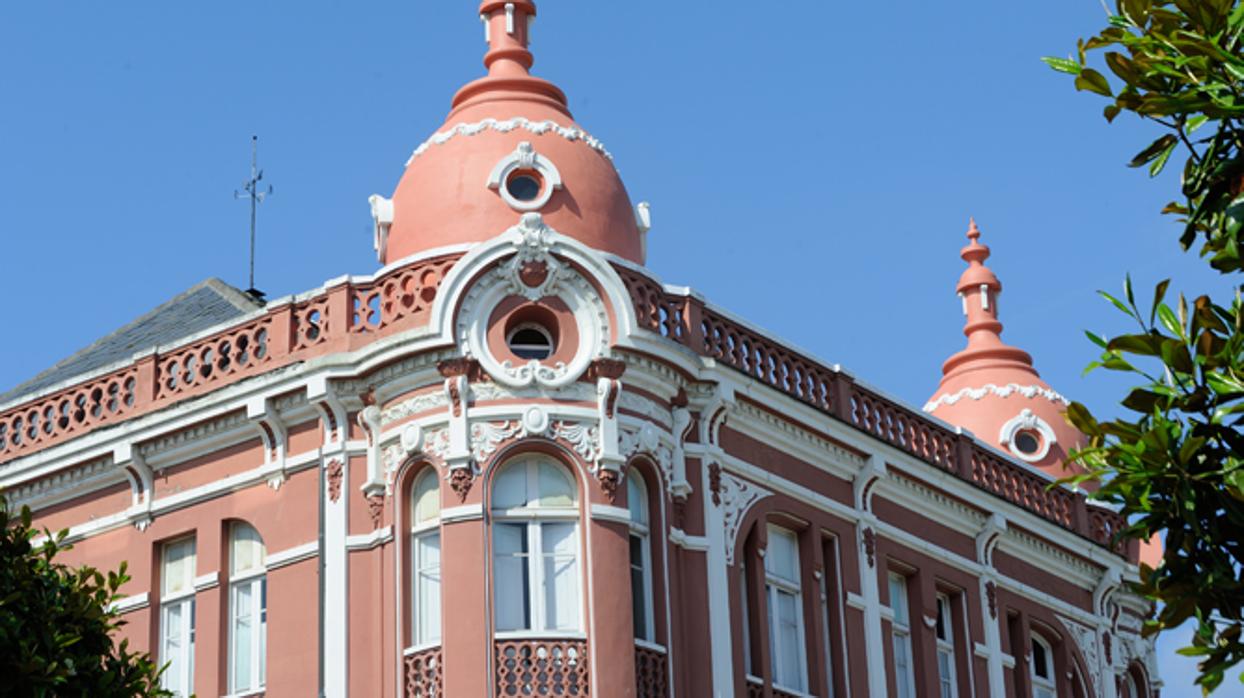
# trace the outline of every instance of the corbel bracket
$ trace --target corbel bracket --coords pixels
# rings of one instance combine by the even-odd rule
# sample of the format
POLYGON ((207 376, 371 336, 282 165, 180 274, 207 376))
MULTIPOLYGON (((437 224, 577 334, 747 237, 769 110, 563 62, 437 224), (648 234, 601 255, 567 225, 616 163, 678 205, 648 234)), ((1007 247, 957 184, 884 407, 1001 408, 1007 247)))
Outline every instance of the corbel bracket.
POLYGON ((286 460, 288 452, 288 435, 286 426, 269 398, 257 398, 246 403, 248 421, 255 426, 260 435, 264 448, 264 469, 269 471, 267 482, 275 491, 286 481, 286 460))
POLYGON ((623 388, 620 379, 627 367, 621 360, 601 358, 596 360, 587 368, 587 379, 596 381, 598 429, 597 470, 598 477, 612 477, 619 474, 626 458, 621 452, 617 413, 617 404, 623 388), (604 475, 605 471, 612 472, 611 476, 604 475))
POLYGON ((136 529, 144 532, 153 520, 154 478, 153 472, 146 462, 140 451, 131 444, 125 443, 113 448, 113 462, 124 471, 131 485, 132 491, 132 503, 128 515, 136 529))
POLYGON ((876 484, 887 475, 887 469, 884 459, 876 455, 871 455, 863 466, 856 474, 853 480, 853 488, 855 508, 862 513, 872 514, 871 510, 872 498, 876 484))
POLYGON ((1008 530, 1008 520, 1000 513, 994 512, 990 516, 976 537, 976 550, 978 562, 987 567, 992 568, 993 564, 992 557, 994 551, 1003 534, 1008 530))
POLYGON ((672 454, 673 476, 670 488, 672 496, 676 499, 686 499, 692 493, 693 489, 686 476, 686 460, 684 446, 685 440, 690 433, 693 421, 688 405, 688 400, 685 390, 680 388, 678 393, 671 401, 671 409, 673 420, 674 449, 672 454))

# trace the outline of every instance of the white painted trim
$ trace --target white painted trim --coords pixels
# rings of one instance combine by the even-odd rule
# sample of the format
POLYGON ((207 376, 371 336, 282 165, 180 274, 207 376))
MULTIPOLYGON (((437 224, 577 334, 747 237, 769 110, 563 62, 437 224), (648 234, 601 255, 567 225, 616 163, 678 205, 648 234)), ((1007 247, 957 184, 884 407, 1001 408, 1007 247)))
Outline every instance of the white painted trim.
POLYGON ((610 521, 629 525, 631 521, 630 513, 628 509, 609 505, 594 503, 590 505, 590 515, 592 519, 599 520, 610 521))
POLYGON ((483 519, 484 513, 482 504, 468 504, 442 509, 440 513, 440 522, 444 524, 483 519))
POLYGON ((119 614, 124 614, 149 607, 149 597, 147 591, 136 594, 124 597, 113 602, 110 606, 110 610, 119 614))
POLYGON ((345 540, 347 550, 354 551, 368 550, 387 543, 393 540, 393 533, 392 526, 387 526, 382 528, 374 530, 368 534, 354 535, 348 535, 345 540))
POLYGON ((990 383, 979 387, 966 387, 954 393, 945 393, 926 403, 922 408, 924 412, 930 413, 943 405, 952 405, 966 397, 972 400, 979 400, 988 395, 996 396, 1004 399, 1014 394, 1031 399, 1039 397, 1064 407, 1070 404, 1069 400, 1054 390, 1036 384, 1024 385, 1012 382, 1002 386, 990 383))
POLYGON ((196 593, 208 590, 218 586, 220 582, 220 575, 219 571, 213 571, 196 577, 193 582, 193 587, 196 593))
POLYGON ((710 540, 705 536, 696 536, 687 534, 681 529, 675 528, 671 528, 668 536, 671 542, 688 551, 703 552, 708 551, 710 547, 710 540))
POLYGON ((847 599, 847 605, 858 610, 863 610, 866 606, 866 601, 859 593, 848 591, 846 595, 847 599))
POLYGON ((317 540, 269 554, 266 560, 266 567, 268 571, 280 568, 317 557, 319 552, 317 540))
POLYGON ((413 161, 425 152, 433 145, 441 145, 460 135, 470 136, 488 130, 503 133, 507 133, 520 128, 536 135, 548 133, 560 136, 570 141, 580 141, 612 162, 612 156, 601 142, 579 128, 562 126, 552 120, 532 121, 524 117, 514 117, 507 120, 487 118, 477 122, 461 122, 443 131, 435 133, 425 141, 415 148, 404 166, 409 167, 413 161))

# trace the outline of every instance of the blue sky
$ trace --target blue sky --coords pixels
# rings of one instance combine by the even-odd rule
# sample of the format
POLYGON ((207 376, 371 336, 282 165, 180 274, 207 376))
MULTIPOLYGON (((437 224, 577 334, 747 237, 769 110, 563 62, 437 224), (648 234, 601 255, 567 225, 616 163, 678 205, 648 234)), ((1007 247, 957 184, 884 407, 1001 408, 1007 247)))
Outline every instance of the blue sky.
MULTIPOLYGON (((1074 93, 1069 80, 1040 64, 1039 56, 1066 53, 1105 22, 1098 0, 1022 3, 992 1, 845 3, 806 0, 765 3, 645 0, 622 3, 542 0, 535 32, 536 73, 556 81, 569 95, 575 118, 612 151, 634 200, 652 203, 649 266, 667 282, 693 286, 717 303, 918 406, 936 389, 942 360, 962 346, 962 317, 953 289, 963 263, 957 258, 969 214, 977 218, 1005 289, 1001 305, 1007 340, 1030 351, 1053 387, 1109 415, 1126 382, 1081 370, 1096 355, 1081 330, 1113 332, 1125 326, 1093 291, 1118 288, 1128 270, 1145 290, 1167 275, 1191 296, 1229 286, 1176 246, 1176 227, 1156 213, 1176 190, 1172 176, 1151 180, 1123 164, 1157 134, 1128 117, 1109 128, 1100 115, 1101 99, 1074 93)), ((0 4, 0 295, 8 304, 0 356, 0 390, 6 389, 210 275, 245 288, 248 211, 233 195, 247 174, 250 135, 259 134, 262 164, 277 193, 261 209, 257 284, 272 296, 302 291, 341 274, 373 271, 367 195, 391 194, 411 150, 441 125, 456 87, 482 73, 483 40, 473 1, 335 2, 48 2, 0 4)), ((1182 638, 1161 641, 1167 696, 1192 695, 1189 664, 1172 653, 1182 638)))

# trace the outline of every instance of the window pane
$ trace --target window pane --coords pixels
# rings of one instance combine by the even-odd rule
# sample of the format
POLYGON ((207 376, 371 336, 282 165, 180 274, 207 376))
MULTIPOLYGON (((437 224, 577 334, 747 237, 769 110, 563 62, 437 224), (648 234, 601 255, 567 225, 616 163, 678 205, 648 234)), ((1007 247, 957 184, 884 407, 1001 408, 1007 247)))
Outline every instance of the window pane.
POLYGON ((266 577, 260 579, 260 621, 258 634, 258 684, 263 686, 266 682, 266 640, 267 600, 266 577))
POLYGON ((1033 669, 1036 676, 1042 678, 1050 678, 1047 656, 1045 648, 1043 644, 1034 638, 1032 641, 1033 669))
POLYGON ((560 523, 542 525, 542 543, 544 562, 545 607, 546 611, 545 623, 548 629, 575 630, 579 628, 579 612, 576 525, 571 523, 560 523))
POLYGON ((630 535, 630 548, 631 580, 634 636, 639 639, 649 639, 649 630, 647 626, 647 601, 649 593, 645 581, 643 548, 645 541, 643 537, 636 535, 630 535))
POLYGON ((893 648, 895 660, 895 674, 899 698, 912 698, 912 670, 910 653, 909 638, 906 634, 894 633, 893 638, 893 648))
POLYGON ((894 621, 903 626, 909 626, 907 599, 906 578, 897 574, 890 574, 889 581, 890 606, 894 614, 894 621))
POLYGON ((530 625, 527 531, 525 524, 497 524, 494 528, 494 587, 495 609, 497 616, 497 629, 503 631, 529 629, 530 625))
POLYGON ((492 509, 507 509, 523 507, 527 505, 526 463, 517 462, 506 465, 498 475, 494 483, 492 509))
POLYGON ((262 569, 265 563, 265 551, 263 542, 257 531, 251 526, 241 523, 236 523, 231 527, 232 535, 232 546, 230 559, 232 575, 238 575, 257 570, 262 569))
POLYGON ((949 641, 948 626, 948 611, 945 597, 937 597, 937 613, 935 629, 937 639, 944 641, 949 641))
POLYGON ((416 524, 434 520, 440 515, 439 484, 435 470, 430 468, 424 471, 417 479, 414 494, 414 512, 413 519, 416 524))
POLYGON ((800 659, 804 650, 800 643, 798 598, 793 594, 779 590, 776 595, 777 599, 777 629, 779 654, 774 659, 774 664, 777 671, 775 678, 784 686, 802 690, 804 684, 800 659))
POLYGON ((438 534, 424 535, 417 540, 416 549, 416 587, 417 591, 416 610, 416 643, 426 643, 440 641, 441 591, 440 566, 440 543, 438 534))
POLYGON ((632 522, 647 527, 648 521, 647 492, 641 475, 636 471, 632 469, 627 477, 628 505, 632 522))
POLYGON ((167 689, 181 695, 185 695, 187 687, 183 685, 184 658, 181 650, 183 630, 182 626, 183 620, 182 614, 185 608, 184 604, 176 603, 164 607, 161 624, 162 640, 159 661, 170 662, 162 677, 162 685, 167 689))
POLYGON ((937 657, 940 694, 941 698, 952 698, 953 693, 952 664, 952 657, 950 653, 944 650, 938 650, 937 657))
POLYGON ((800 581, 799 575, 798 543, 795 534, 784 529, 774 526, 770 526, 768 532, 768 548, 764 557, 765 570, 770 574, 776 575, 797 585, 800 581))
POLYGON ((188 538, 164 546, 164 559, 162 579, 163 592, 165 596, 191 591, 195 571, 195 542, 193 538, 188 538))
POLYGON ((230 638, 231 642, 230 661, 232 671, 231 691, 239 691, 251 687, 251 676, 253 629, 253 591, 249 582, 235 586, 232 600, 233 606, 233 621, 230 638))
POLYGON ((540 506, 555 507, 573 506, 576 500, 573 481, 562 466, 543 460, 538 462, 538 494, 533 503, 540 506))

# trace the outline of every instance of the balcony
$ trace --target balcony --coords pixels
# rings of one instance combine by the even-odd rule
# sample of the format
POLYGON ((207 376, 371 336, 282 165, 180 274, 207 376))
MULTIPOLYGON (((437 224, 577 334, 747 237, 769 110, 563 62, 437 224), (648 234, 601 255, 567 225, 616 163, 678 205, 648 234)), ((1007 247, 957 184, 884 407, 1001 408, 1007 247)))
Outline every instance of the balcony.
POLYGON ((668 675, 666 650, 661 646, 637 640, 635 648, 636 698, 666 698, 668 694, 668 675))
POLYGON ((590 696, 590 682, 586 640, 576 639, 544 639, 524 638, 499 640, 495 641, 496 689, 498 696, 590 696))
POLYGON ((440 645, 431 647, 407 649, 404 657, 405 673, 405 698, 443 698, 443 672, 442 653, 440 645))

